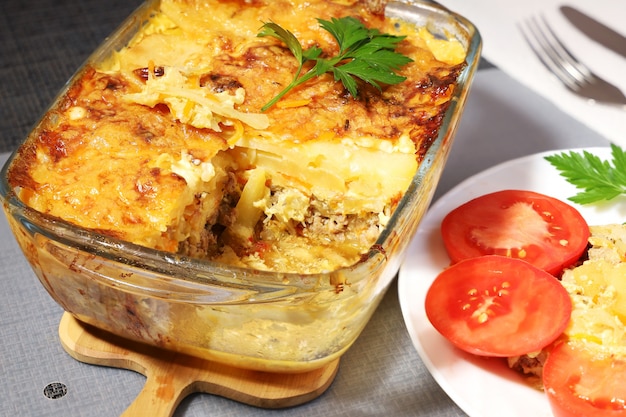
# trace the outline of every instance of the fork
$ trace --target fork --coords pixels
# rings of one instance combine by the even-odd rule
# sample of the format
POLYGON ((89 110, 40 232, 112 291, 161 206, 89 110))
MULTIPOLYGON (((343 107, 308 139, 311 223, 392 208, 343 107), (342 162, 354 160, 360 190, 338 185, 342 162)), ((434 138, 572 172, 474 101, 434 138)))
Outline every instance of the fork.
POLYGON ((528 19, 525 25, 519 25, 522 34, 531 48, 546 68, 551 72, 572 92, 582 97, 595 102, 622 106, 626 105, 626 97, 620 89, 596 75, 573 55, 558 38, 543 16, 539 18, 533 17, 528 19))

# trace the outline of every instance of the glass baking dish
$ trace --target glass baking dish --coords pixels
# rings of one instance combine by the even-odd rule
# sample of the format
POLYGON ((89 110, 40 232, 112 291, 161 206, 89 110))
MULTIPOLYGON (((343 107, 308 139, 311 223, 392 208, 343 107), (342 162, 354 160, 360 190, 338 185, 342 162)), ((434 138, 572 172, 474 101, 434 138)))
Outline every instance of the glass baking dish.
MULTIPOLYGON (((385 13, 425 27, 437 38, 456 38, 466 49, 466 66, 459 77, 457 87, 436 139, 426 153, 408 189, 376 242, 357 264, 326 273, 310 274, 278 273, 230 266, 130 244, 37 212, 21 202, 10 187, 7 178, 8 167, 19 155, 19 148, 3 167, 0 188, 4 209, 15 237, 41 283, 57 303, 79 320, 128 339, 248 369, 276 372, 303 372, 321 367, 340 357, 356 339, 374 312, 405 256, 405 250, 430 202, 447 159, 479 58, 481 45, 480 34, 470 22, 435 3, 414 1, 388 3, 385 13)), ((152 1, 144 4, 131 16, 94 52, 85 65, 104 60, 129 42, 158 6, 158 2, 152 1)), ((84 66, 74 76, 51 105, 52 110, 83 71, 84 66)))

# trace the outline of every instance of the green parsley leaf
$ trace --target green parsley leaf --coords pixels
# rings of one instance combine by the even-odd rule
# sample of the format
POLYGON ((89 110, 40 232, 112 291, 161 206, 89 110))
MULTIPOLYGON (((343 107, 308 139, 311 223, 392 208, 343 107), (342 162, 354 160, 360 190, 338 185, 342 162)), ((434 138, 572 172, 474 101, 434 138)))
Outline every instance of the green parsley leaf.
POLYGON ((295 36, 289 31, 284 29, 277 24, 272 22, 268 23, 265 23, 257 35, 259 37, 271 36, 281 40, 285 43, 294 56, 299 62, 303 62, 303 51, 301 45, 295 36))
POLYGON ((401 67, 409 63, 412 59, 395 51, 397 45, 406 37, 384 34, 376 29, 368 29, 358 19, 348 16, 329 20, 318 19, 321 28, 329 32, 336 39, 339 48, 338 56, 323 58, 323 51, 318 47, 313 47, 307 50, 303 50, 301 45, 295 36, 289 31, 272 22, 264 23, 257 37, 271 36, 278 39, 285 43, 298 62, 299 66, 293 79, 287 86, 263 107, 263 112, 272 106, 293 88, 315 77, 328 73, 332 73, 336 81, 341 81, 344 86, 353 97, 358 97, 358 80, 368 83, 381 90, 381 83, 392 85, 403 81, 407 78, 396 73, 401 67), (306 62, 314 62, 313 66, 306 72, 302 74, 306 62))
POLYGON ((610 200, 622 194, 626 194, 626 152, 616 145, 611 144, 612 161, 603 161, 597 156, 587 151, 581 153, 573 151, 548 156, 544 158, 560 171, 560 175, 577 188, 583 190, 574 196, 569 198, 569 200, 583 205, 597 202, 610 200))

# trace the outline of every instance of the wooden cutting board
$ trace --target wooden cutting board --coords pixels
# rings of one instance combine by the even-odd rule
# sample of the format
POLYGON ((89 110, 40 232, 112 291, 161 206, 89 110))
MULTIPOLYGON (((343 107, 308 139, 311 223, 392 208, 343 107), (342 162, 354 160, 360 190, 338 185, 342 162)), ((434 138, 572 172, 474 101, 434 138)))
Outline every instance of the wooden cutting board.
POLYGON ((302 404, 318 397, 330 386, 338 370, 339 359, 317 370, 294 374, 274 373, 242 369, 183 354, 145 345, 116 336, 79 321, 67 312, 64 313, 59 326, 59 335, 63 347, 73 358, 86 363, 128 369, 138 372, 146 376, 146 383, 139 395, 121 416, 125 417, 136 416, 171 417, 180 401, 190 394, 196 392, 202 392, 222 396, 236 401, 263 408, 282 408, 302 404))

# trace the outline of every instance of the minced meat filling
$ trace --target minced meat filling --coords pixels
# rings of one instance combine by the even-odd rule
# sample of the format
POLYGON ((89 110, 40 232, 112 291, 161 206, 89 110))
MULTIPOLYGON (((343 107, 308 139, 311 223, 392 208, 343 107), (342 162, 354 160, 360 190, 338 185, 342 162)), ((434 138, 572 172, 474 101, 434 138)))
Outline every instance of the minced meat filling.
MULTIPOLYGON (((311 248, 323 248, 333 252, 335 258, 339 257, 352 262, 358 261, 364 248, 372 246, 379 235, 381 224, 377 213, 367 213, 363 216, 338 214, 323 214, 317 209, 323 205, 312 197, 301 219, 291 219, 286 222, 268 209, 266 214, 258 222, 254 235, 246 239, 229 232, 229 227, 235 223, 237 217, 236 204, 241 193, 235 174, 231 173, 224 187, 224 192, 217 215, 210 218, 201 234, 180 243, 178 252, 184 255, 214 260, 219 260, 234 254, 246 265, 251 261, 256 268, 260 262, 269 265, 283 261, 285 241, 295 248, 308 249, 313 257, 315 253, 311 248)), ((285 191, 279 188, 270 192, 269 201, 275 203, 281 199, 280 195, 285 191)))

